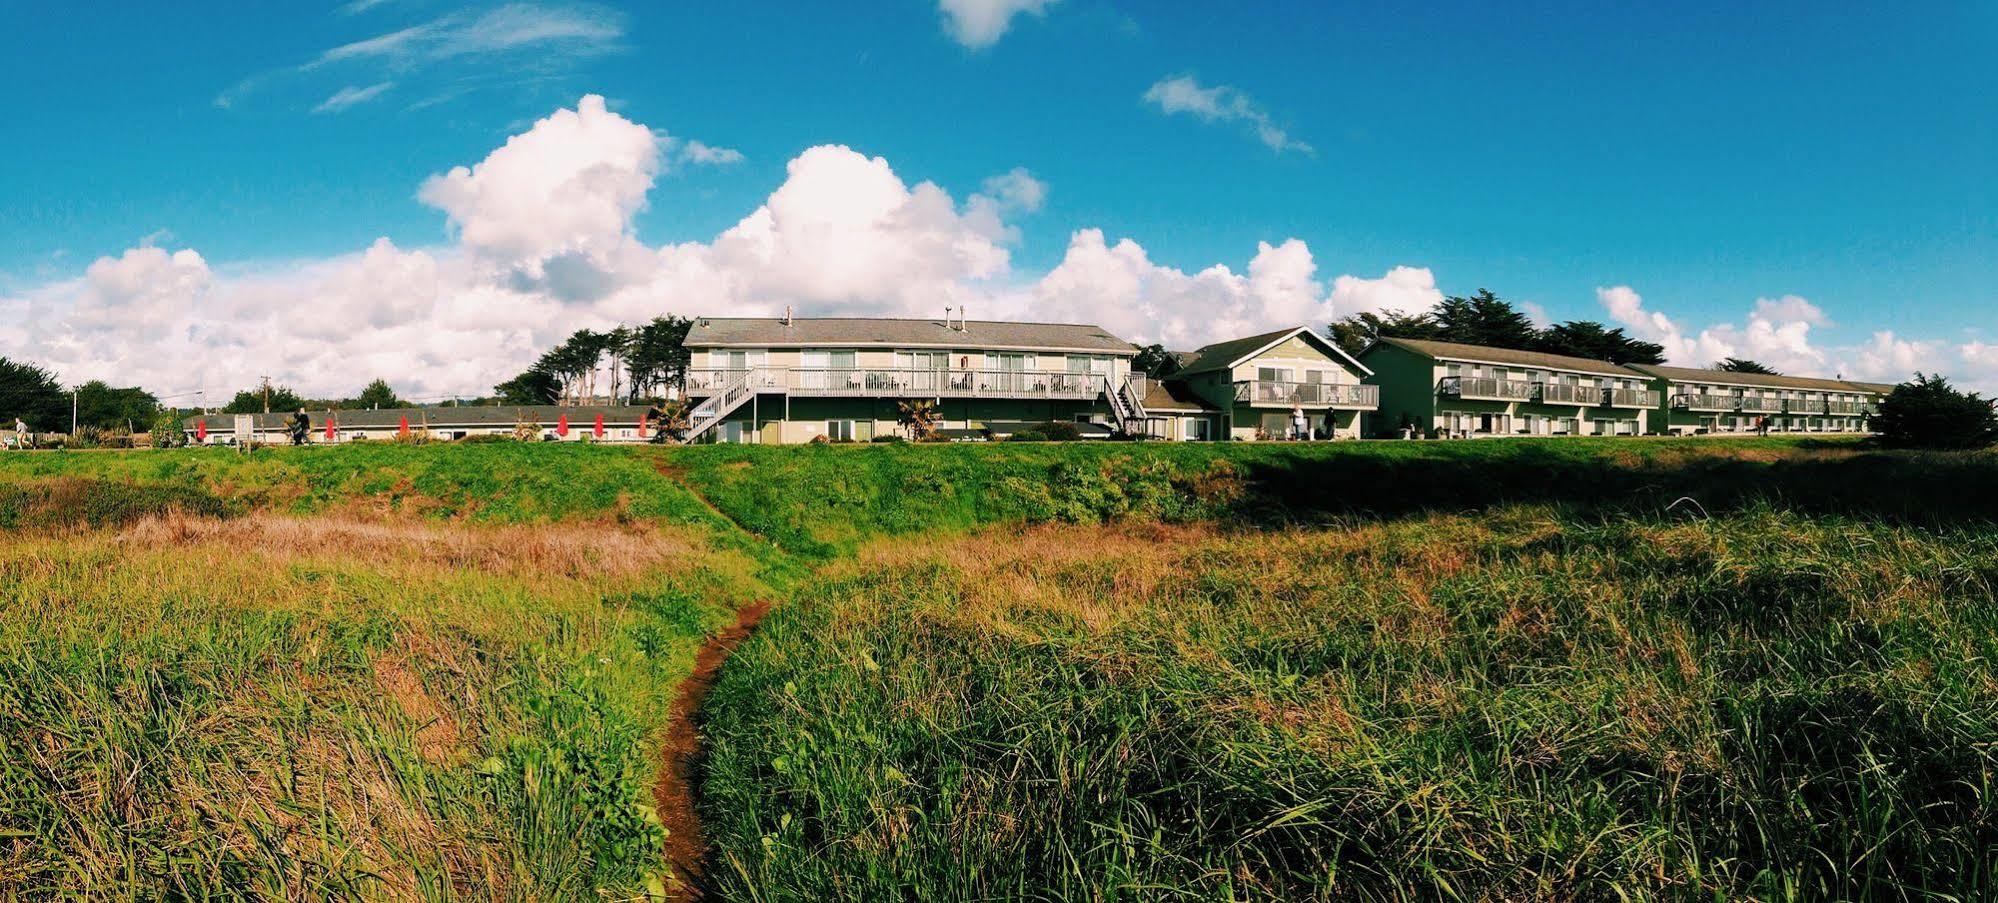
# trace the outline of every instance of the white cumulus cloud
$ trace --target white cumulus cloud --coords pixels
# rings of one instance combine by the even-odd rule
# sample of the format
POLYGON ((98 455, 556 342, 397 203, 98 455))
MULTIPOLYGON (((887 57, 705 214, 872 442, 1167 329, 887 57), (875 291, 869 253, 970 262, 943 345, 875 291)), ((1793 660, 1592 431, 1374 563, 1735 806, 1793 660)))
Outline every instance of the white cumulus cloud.
POLYGON ((1057 0, 939 0, 939 10, 946 32, 958 42, 968 48, 977 49, 988 47, 997 42, 1009 28, 1015 17, 1024 14, 1040 16, 1057 0))

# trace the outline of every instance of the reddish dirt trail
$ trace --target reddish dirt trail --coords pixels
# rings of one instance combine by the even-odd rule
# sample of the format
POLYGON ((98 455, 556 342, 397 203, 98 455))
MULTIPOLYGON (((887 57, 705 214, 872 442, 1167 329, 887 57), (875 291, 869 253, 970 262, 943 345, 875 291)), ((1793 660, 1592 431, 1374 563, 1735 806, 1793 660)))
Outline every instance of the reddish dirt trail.
POLYGON ((769 601, 757 601, 739 610, 733 624, 707 640, 697 654, 694 669, 681 686, 673 706, 662 755, 662 764, 654 790, 654 803, 660 819, 669 832, 664 853, 674 876, 680 880, 669 891, 677 900, 693 900, 701 898, 701 874, 706 851, 697 809, 695 791, 701 747, 696 717, 725 659, 771 609, 769 601))

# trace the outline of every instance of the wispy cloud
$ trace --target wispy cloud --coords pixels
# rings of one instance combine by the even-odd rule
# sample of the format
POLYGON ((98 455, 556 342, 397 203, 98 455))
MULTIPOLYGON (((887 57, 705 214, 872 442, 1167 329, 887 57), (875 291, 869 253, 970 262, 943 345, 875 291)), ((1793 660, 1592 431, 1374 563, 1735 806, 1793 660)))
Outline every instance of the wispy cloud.
POLYGON ((342 112, 354 106, 370 101, 393 87, 393 82, 382 82, 365 87, 346 86, 327 98, 312 109, 313 113, 318 114, 342 112))
POLYGON ((688 140, 680 152, 680 159, 694 165, 732 165, 744 161, 744 155, 734 149, 709 145, 698 140, 688 140))
POLYGON ((358 15, 390 1, 388 0, 352 0, 337 10, 342 15, 358 15))
POLYGON ((1249 126, 1259 141, 1276 152, 1296 151, 1308 154, 1316 153, 1312 146, 1294 138, 1245 92, 1228 85, 1202 86, 1192 74, 1184 74, 1161 79, 1150 87, 1141 99, 1168 114, 1187 113, 1209 122, 1241 122, 1249 126))
MULTIPOLYGON (((251 75, 214 98, 215 106, 229 109, 251 95, 285 84, 301 81, 322 70, 369 74, 411 80, 436 69, 457 77, 502 59, 514 67, 511 71, 523 76, 542 76, 554 71, 565 71, 581 61, 622 50, 625 24, 622 14, 603 7, 582 4, 546 5, 511 3, 479 12, 463 11, 328 48, 308 60, 292 66, 251 75)), ((342 11, 359 12, 384 0, 357 0, 342 11)))

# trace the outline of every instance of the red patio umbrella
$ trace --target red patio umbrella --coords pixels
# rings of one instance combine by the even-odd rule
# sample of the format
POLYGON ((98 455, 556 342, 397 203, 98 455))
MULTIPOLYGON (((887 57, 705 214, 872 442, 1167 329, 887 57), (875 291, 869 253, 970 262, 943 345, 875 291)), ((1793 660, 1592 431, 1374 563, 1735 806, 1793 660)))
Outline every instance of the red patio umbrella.
POLYGON ((648 423, 649 413, 647 414, 642 414, 637 429, 637 437, 641 439, 647 438, 648 432, 648 423))
POLYGON ((197 425, 195 431, 196 437, 198 442, 205 442, 208 432, 205 419, 201 420, 197 420, 197 425))
POLYGON ((558 423, 556 429, 557 436, 566 437, 569 432, 569 422, 566 414, 563 414, 558 417, 558 423))
POLYGON ((324 429, 324 437, 326 441, 331 442, 336 440, 337 430, 335 419, 329 412, 324 429))
POLYGON ((605 433, 604 419, 603 414, 599 413, 594 417, 593 430, 593 434, 595 438, 602 439, 605 433))
POLYGON ((398 435, 403 436, 409 435, 409 425, 406 415, 399 417, 398 435))

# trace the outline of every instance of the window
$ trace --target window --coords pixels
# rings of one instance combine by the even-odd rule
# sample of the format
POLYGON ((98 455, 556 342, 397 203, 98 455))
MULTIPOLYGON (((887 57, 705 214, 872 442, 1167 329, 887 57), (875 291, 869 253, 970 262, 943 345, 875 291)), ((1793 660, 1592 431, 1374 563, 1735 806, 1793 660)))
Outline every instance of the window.
POLYGON ((1274 367, 1259 367, 1257 371, 1257 379, 1263 382, 1286 383, 1291 382, 1292 371, 1288 368, 1274 367))
POLYGON ((1196 441, 1205 441, 1209 439, 1208 422, 1205 418, 1188 418, 1183 420, 1184 426, 1184 434, 1186 439, 1196 441))
POLYGON ((1069 354, 1066 358, 1066 368, 1068 373, 1084 373, 1107 374, 1111 371, 1111 358, 1107 356, 1069 354))
POLYGON ((826 435, 828 439, 833 441, 848 442, 854 441, 856 437, 855 422, 851 420, 829 420, 826 424, 826 435))

